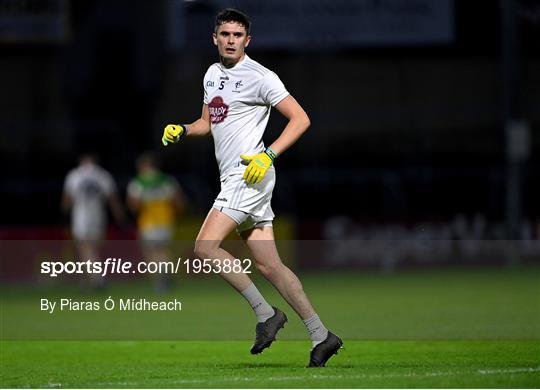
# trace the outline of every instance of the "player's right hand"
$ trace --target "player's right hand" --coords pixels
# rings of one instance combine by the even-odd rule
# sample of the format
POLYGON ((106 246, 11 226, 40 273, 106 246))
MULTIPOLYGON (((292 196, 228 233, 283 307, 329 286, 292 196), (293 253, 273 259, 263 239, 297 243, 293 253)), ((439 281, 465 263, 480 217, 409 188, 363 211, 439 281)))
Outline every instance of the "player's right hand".
POLYGON ((187 131, 186 127, 182 125, 168 124, 164 129, 162 140, 163 145, 166 146, 170 143, 175 143, 179 142, 181 138, 186 135, 187 131))

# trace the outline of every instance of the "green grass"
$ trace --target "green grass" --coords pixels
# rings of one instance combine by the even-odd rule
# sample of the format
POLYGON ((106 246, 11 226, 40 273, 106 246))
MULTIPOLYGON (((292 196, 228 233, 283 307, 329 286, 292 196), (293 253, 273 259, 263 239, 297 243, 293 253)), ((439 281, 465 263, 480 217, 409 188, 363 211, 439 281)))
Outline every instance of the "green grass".
MULTIPOLYGON (((352 273, 331 273, 302 275, 302 281, 319 314, 331 328, 347 339, 540 339, 540 267, 510 269, 443 269, 428 271, 409 271, 391 275, 352 273)), ((247 340, 251 338, 254 317, 243 298, 217 276, 202 278, 179 278, 177 287, 168 295, 162 296, 154 293, 148 280, 112 285, 104 293, 94 296, 80 293, 77 285, 29 286, 13 286, 0 288, 2 339, 13 340, 105 340, 247 340), (101 310, 97 312, 57 312, 52 315, 39 310, 40 298, 57 299, 64 297, 79 300, 103 302, 109 295, 115 299, 132 297, 162 300, 177 298, 183 302, 182 312, 125 312, 101 310)), ((283 338, 291 340, 304 340, 306 336, 304 327, 268 282, 255 281, 269 302, 285 309, 291 319, 283 338)))
POLYGON ((75 285, 4 286, 0 288, 0 385, 4 387, 191 387, 205 388, 318 387, 338 388, 343 387, 393 388, 414 387, 523 388, 540 387, 540 269, 535 267, 413 270, 390 275, 355 273, 308 274, 301 277, 305 288, 326 324, 344 339, 346 348, 323 369, 305 369, 310 345, 301 322, 267 283, 259 280, 258 285, 270 302, 284 308, 291 320, 273 347, 258 357, 249 354, 255 319, 243 299, 218 277, 179 279, 177 287, 167 296, 155 295, 147 281, 115 284, 102 294, 90 296, 80 293, 75 285), (39 299, 67 297, 77 300, 102 300, 110 296, 114 298, 127 297, 167 300, 175 297, 183 302, 182 312, 62 312, 51 315, 39 310, 39 299))
POLYGON ((260 356, 250 356, 248 342, 221 341, 209 342, 182 341, 178 342, 4 342, 2 350, 2 387, 55 387, 128 388, 151 387, 245 388, 281 387, 336 388, 465 387, 469 388, 488 387, 532 388, 540 386, 539 348, 537 343, 519 341, 346 341, 346 348, 323 369, 308 369, 303 367, 307 360, 308 342, 278 341, 260 356))

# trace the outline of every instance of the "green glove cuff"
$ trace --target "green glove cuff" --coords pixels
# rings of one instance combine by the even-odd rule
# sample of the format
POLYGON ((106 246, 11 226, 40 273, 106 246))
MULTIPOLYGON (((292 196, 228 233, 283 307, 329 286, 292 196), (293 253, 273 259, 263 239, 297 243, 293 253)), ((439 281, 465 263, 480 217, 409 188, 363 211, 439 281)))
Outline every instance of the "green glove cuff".
POLYGON ((180 140, 184 138, 188 133, 188 129, 186 125, 178 125, 181 126, 183 129, 183 131, 179 138, 180 140))
POLYGON ((274 160, 278 157, 278 154, 273 151, 270 147, 267 147, 265 151, 265 153, 269 156, 273 164, 274 160))

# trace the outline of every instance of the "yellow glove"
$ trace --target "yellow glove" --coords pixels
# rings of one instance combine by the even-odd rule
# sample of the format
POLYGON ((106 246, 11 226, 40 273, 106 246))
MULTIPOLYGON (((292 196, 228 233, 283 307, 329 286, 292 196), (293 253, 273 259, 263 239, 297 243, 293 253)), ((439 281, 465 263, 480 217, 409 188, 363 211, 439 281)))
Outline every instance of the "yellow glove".
POLYGON ((274 160, 278 155, 269 148, 265 152, 252 156, 240 155, 240 158, 245 161, 242 162, 245 164, 249 163, 243 175, 243 179, 248 185, 253 184, 260 183, 263 179, 266 173, 266 172, 273 163, 274 160))
POLYGON ((182 125, 178 125, 168 124, 164 129, 162 140, 163 146, 167 146, 169 142, 172 143, 176 143, 187 134, 187 130, 186 126, 182 125))

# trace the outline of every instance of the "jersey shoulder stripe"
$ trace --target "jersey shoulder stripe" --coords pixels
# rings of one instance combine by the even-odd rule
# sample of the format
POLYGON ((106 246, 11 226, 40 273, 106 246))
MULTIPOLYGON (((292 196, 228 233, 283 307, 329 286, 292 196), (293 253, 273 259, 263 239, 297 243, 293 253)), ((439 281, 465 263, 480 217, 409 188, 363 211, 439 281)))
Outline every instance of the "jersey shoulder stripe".
POLYGON ((245 66, 251 70, 255 71, 262 76, 266 75, 270 70, 257 62, 249 58, 245 60, 245 66))
POLYGON ((261 69, 253 66, 251 65, 246 64, 245 67, 250 70, 254 72, 259 75, 259 76, 264 77, 267 72, 265 72, 261 69))

